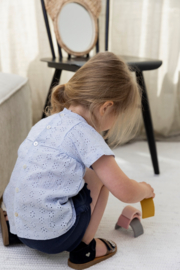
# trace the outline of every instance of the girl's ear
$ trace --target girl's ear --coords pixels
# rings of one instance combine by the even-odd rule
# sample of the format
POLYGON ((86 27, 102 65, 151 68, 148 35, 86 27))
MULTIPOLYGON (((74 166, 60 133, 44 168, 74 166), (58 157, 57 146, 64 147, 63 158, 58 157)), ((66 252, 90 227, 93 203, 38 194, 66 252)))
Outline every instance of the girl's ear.
POLYGON ((114 104, 114 102, 112 101, 106 101, 105 103, 101 105, 99 111, 101 116, 102 116, 110 110, 108 109, 111 109, 114 104))

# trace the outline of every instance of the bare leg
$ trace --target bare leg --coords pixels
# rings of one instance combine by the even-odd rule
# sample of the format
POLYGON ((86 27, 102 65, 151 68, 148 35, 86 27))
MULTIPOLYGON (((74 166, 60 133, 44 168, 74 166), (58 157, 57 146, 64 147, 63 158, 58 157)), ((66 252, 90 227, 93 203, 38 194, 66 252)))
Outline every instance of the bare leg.
MULTIPOLYGON (((91 206, 91 219, 84 236, 82 240, 84 243, 89 244, 94 237, 96 232, 98 228, 104 212, 107 203, 109 192, 107 188, 106 188, 93 170, 89 169, 87 169, 86 173, 84 178, 88 188, 91 192, 92 201, 91 206)), ((103 242, 98 239, 96 239, 96 257, 102 256, 102 255, 106 254, 107 250, 107 249, 103 242)))

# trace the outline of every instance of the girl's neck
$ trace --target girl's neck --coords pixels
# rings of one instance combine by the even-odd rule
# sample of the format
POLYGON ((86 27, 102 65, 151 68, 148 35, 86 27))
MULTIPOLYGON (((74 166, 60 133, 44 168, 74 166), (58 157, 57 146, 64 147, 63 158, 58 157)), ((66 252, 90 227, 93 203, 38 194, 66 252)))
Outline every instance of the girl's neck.
POLYGON ((79 105, 75 106, 71 105, 70 106, 68 109, 74 113, 76 113, 85 119, 89 125, 92 125, 91 120, 90 114, 89 110, 85 109, 83 106, 79 105))
POLYGON ((76 113, 81 116, 86 120, 88 124, 95 128, 98 132, 100 132, 111 129, 113 126, 117 117, 116 116, 114 113, 113 108, 113 102, 111 101, 107 101, 99 107, 96 107, 93 112, 96 118, 95 123, 92 122, 91 114, 89 110, 85 108, 81 105, 76 105, 78 106, 71 105, 68 109, 75 113, 76 113))

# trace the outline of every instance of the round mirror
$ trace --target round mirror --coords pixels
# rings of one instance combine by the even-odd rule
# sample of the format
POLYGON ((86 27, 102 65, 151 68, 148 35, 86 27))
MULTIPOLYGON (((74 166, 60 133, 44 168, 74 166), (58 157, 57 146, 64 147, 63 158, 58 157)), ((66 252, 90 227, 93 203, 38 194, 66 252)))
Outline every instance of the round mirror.
POLYGON ((89 10, 84 6, 77 2, 68 2, 63 5, 60 10, 56 19, 55 29, 57 40, 62 48, 69 53, 77 56, 81 56, 86 54, 95 46, 97 39, 97 20, 89 10))

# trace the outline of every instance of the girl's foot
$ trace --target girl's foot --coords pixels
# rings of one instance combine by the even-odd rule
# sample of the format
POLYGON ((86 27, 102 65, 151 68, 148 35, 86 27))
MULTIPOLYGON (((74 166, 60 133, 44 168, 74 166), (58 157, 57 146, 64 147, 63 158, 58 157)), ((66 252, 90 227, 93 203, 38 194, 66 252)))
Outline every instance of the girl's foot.
POLYGON ((96 243, 96 255, 94 256, 99 257, 105 255, 107 252, 107 248, 105 244, 99 239, 97 238, 95 239, 96 243))
POLYGON ((109 258, 115 254, 117 250, 117 246, 114 242, 103 239, 93 239, 88 245, 83 242, 80 243, 78 247, 77 247, 72 251, 70 252, 70 256, 68 261, 68 265, 72 268, 82 270, 80 269, 85 269, 91 266, 109 258), (105 245, 100 244, 100 240, 104 244, 105 245), (106 250, 104 250, 104 247, 106 247, 106 250), (96 250, 96 245, 97 247, 97 253, 96 250))

